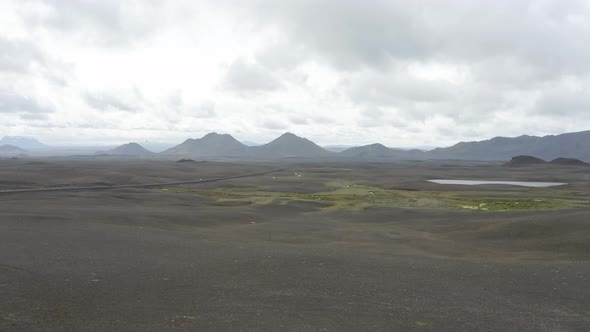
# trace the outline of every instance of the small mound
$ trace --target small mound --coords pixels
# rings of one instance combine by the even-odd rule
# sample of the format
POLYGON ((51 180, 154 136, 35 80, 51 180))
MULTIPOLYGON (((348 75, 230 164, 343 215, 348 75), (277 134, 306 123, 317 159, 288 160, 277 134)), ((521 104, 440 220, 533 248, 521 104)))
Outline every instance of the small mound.
POLYGON ((551 161, 550 164, 555 165, 574 166, 590 166, 590 164, 587 163, 577 159, 569 158, 558 158, 551 161))
POLYGON ((531 156, 517 156, 512 158, 509 162, 505 164, 505 166, 512 167, 528 166, 533 165, 539 165, 548 163, 544 160, 531 156))

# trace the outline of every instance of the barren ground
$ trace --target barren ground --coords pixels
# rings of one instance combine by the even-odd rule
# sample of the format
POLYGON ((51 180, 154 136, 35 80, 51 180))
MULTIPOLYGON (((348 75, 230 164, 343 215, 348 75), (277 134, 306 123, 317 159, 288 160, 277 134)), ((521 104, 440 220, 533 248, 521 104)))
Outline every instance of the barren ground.
POLYGON ((496 165, 450 165, 422 163, 232 162, 180 163, 160 160, 0 160, 0 189, 169 182, 236 175, 286 167, 286 172, 211 183, 158 188, 38 193, 0 194, 0 331, 161 331, 228 330, 507 331, 585 331, 590 325, 590 170, 583 167, 552 166, 509 168, 496 165), (504 186, 450 186, 425 182, 434 178, 568 182, 568 186, 536 189, 504 186))

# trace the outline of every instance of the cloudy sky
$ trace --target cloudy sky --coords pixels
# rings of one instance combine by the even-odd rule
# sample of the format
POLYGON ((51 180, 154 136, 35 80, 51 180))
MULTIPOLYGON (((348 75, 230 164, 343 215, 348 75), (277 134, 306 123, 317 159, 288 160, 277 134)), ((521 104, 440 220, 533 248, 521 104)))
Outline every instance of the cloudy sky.
POLYGON ((238 139, 264 143, 288 130, 322 144, 365 144, 378 142, 397 147, 447 146, 459 141, 487 139, 494 136, 543 135, 590 129, 590 5, 589 1, 503 0, 488 1, 302 0, 180 0, 170 1, 148 0, 0 0, 0 135, 32 135, 49 144, 111 144, 138 141, 177 142, 211 132, 230 133, 238 139))

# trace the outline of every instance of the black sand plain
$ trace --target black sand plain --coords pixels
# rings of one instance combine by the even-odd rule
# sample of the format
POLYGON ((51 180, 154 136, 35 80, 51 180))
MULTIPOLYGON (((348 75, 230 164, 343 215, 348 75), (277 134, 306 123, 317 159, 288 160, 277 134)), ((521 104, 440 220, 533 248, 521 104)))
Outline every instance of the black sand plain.
POLYGON ((584 167, 548 165, 512 168, 491 164, 340 162, 177 162, 162 160, 25 159, 0 161, 0 189, 133 184, 214 178, 284 168, 282 172, 218 182, 155 188, 0 194, 0 331, 589 331, 590 323, 590 170, 584 167), (565 187, 533 189, 503 186, 470 187, 432 184, 425 180, 439 178, 568 182, 565 187))

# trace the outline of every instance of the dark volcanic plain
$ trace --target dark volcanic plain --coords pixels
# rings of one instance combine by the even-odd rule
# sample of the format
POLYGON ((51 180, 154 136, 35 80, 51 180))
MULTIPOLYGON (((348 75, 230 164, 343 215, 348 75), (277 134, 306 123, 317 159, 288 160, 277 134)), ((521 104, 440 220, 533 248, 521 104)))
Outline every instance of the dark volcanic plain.
POLYGON ((590 328, 590 172, 586 167, 547 165, 513 168, 490 164, 372 163, 318 162, 205 162, 183 163, 161 160, 23 160, 0 160, 0 186, 1 190, 46 187, 134 184, 215 178, 284 168, 288 170, 267 175, 209 183, 159 188, 0 194, 0 331, 133 331, 260 330, 309 331, 584 331, 590 328), (432 184, 425 180, 440 178, 568 182, 567 186, 547 189, 498 186, 469 187, 432 184))

